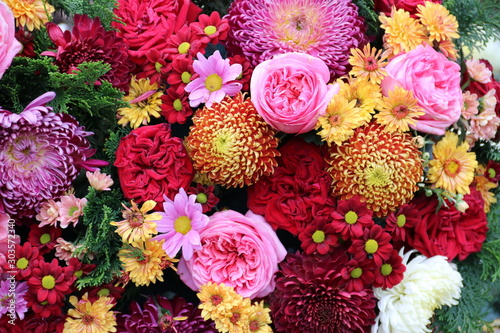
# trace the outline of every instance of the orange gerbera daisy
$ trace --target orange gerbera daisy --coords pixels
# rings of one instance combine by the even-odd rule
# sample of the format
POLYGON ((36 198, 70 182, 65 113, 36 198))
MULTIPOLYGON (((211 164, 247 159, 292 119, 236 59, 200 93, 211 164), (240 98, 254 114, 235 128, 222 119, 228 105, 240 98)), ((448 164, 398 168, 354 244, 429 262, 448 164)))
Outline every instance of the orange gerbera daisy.
POLYGON ((377 119, 377 122, 385 126, 388 131, 392 131, 405 132, 410 130, 409 125, 413 125, 417 122, 416 118, 426 113, 418 106, 417 101, 414 97, 412 91, 408 91, 397 85, 393 90, 389 91, 387 97, 383 97, 379 104, 380 112, 373 117, 377 119))
POLYGON ((3 0, 11 9, 13 13, 17 23, 17 27, 26 27, 27 30, 31 31, 42 28, 51 18, 51 15, 56 9, 45 0, 3 0))
POLYGON ((433 152, 434 158, 429 163, 428 178, 430 182, 435 184, 436 187, 444 189, 453 194, 466 194, 470 193, 469 186, 474 179, 474 172, 478 165, 475 153, 469 151, 469 144, 465 141, 459 145, 459 139, 458 135, 452 132, 446 132, 444 137, 438 143, 434 145, 433 152))
POLYGON ((353 66, 349 74, 361 79, 368 79, 371 83, 380 84, 382 79, 388 74, 384 68, 387 65, 386 56, 381 54, 383 50, 377 50, 375 47, 371 48, 370 44, 364 45, 363 52, 358 48, 352 48, 351 51, 352 56, 349 59, 349 63, 353 66))

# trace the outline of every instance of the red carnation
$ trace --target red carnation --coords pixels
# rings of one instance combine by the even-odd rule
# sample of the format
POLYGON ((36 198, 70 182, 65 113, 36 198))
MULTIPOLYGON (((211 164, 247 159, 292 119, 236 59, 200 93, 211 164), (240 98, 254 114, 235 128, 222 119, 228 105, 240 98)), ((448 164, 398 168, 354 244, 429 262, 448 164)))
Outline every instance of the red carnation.
POLYGON ((139 127, 122 139, 116 152, 116 159, 114 164, 117 168, 121 187, 126 198, 139 204, 149 200, 154 200, 158 204, 156 208, 161 211, 164 194, 172 200, 181 187, 187 189, 193 180, 194 172, 191 160, 179 137, 171 137, 170 125, 161 124, 139 127))
POLYGON ((464 201, 470 206, 463 214, 452 205, 448 204, 448 207, 443 207, 436 213, 438 201, 435 196, 429 198, 423 195, 415 197, 413 201, 422 219, 408 236, 408 244, 427 257, 438 255, 446 256, 450 262, 457 257, 460 260, 464 260, 469 254, 480 251, 485 240, 488 229, 486 213, 484 211, 484 204, 481 193, 471 186, 471 193, 464 196, 464 201))

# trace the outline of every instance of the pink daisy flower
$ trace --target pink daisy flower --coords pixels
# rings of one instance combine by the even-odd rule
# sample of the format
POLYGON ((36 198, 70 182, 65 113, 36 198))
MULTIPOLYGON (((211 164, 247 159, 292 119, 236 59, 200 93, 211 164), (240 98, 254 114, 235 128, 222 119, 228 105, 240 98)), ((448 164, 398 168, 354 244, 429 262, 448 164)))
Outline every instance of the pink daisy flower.
POLYGON ((466 60, 466 64, 468 75, 469 73, 470 78, 481 83, 485 84, 491 82, 492 72, 487 68, 485 64, 478 59, 468 59, 470 60, 466 60))
POLYGON ((174 258, 182 246, 182 255, 185 260, 191 259, 194 251, 202 248, 199 233, 208 223, 209 217, 202 213, 202 205, 196 202, 196 195, 187 195, 184 189, 180 188, 179 193, 175 195, 173 202, 165 196, 165 202, 163 203, 164 213, 158 213, 162 215, 162 219, 156 223, 158 232, 163 233, 151 239, 153 241, 165 240, 163 248, 170 258, 174 258))
POLYGON ((88 179, 89 183, 95 190, 100 191, 110 191, 110 185, 111 187, 114 183, 110 175, 103 173, 99 173, 101 172, 97 170, 93 172, 86 171, 86 175, 87 179, 88 179))
POLYGON ((75 226, 78 222, 78 218, 83 214, 83 210, 87 202, 86 198, 81 199, 77 198, 72 194, 70 195, 66 195, 62 197, 58 203, 59 209, 59 215, 60 227, 64 229, 67 228, 70 223, 73 223, 75 226))
POLYGON ((42 203, 40 210, 40 212, 36 215, 36 219, 41 222, 38 227, 42 227, 46 225, 55 226, 56 222, 59 217, 59 206, 54 200, 50 199, 42 203))
POLYGON ((242 66, 239 64, 230 65, 229 59, 223 59, 219 51, 215 51, 215 53, 206 59, 200 52, 197 55, 198 60, 194 60, 193 67, 197 77, 188 84, 184 89, 189 93, 190 107, 198 107, 201 103, 205 103, 206 107, 211 107, 212 103, 216 103, 221 102, 226 95, 233 96, 240 92, 242 84, 234 81, 242 72, 242 66))

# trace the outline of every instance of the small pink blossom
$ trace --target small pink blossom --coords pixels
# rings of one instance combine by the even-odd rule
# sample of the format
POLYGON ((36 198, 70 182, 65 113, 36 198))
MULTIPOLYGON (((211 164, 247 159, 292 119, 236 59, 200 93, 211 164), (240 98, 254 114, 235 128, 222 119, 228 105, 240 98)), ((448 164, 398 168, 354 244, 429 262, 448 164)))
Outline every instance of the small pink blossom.
POLYGON ((212 103, 216 103, 221 102, 226 95, 233 96, 240 92, 242 84, 234 81, 242 72, 242 66, 239 64, 230 65, 230 59, 223 59, 219 51, 215 51, 214 54, 206 58, 200 53, 196 54, 198 60, 194 60, 193 67, 197 77, 190 82, 185 88, 185 92, 189 92, 189 103, 191 107, 196 107, 205 102, 205 107, 211 107, 212 103))
POLYGON ((472 116, 478 113, 479 102, 478 101, 477 96, 476 94, 472 94, 468 91, 467 90, 464 94, 463 92, 463 98, 464 102, 462 108, 462 117, 463 117, 468 120, 472 116))
POLYGON ((497 103, 498 102, 496 96, 496 90, 494 89, 490 89, 484 96, 479 99, 480 103, 480 109, 484 110, 485 111, 495 111, 497 103))
POLYGON ((54 226, 56 223, 59 217, 59 206, 54 200, 50 199, 44 202, 43 202, 39 212, 36 216, 36 219, 41 222, 38 227, 42 227, 46 225, 54 226))
POLYGON ((75 245, 72 243, 67 241, 60 237, 56 240, 57 244, 54 247, 56 251, 55 255, 58 259, 63 260, 67 262, 69 261, 69 259, 73 257, 73 254, 76 249, 75 245))
POLYGON ((110 191, 110 185, 111 187, 114 183, 111 177, 108 175, 104 173, 99 173, 101 172, 97 170, 93 172, 88 171, 86 172, 86 176, 90 184, 95 190, 100 191, 110 191))
POLYGON ((86 198, 76 198, 73 194, 62 196, 58 203, 59 209, 59 215, 60 227, 64 229, 67 228, 70 223, 73 223, 74 227, 78 222, 78 218, 83 215, 83 208, 86 206, 87 200, 86 198))
POLYGON ((477 59, 468 59, 470 60, 466 60, 466 64, 468 75, 469 73, 470 78, 481 83, 485 84, 491 82, 492 72, 487 68, 485 64, 481 62, 477 59))
POLYGON ((494 110, 489 109, 484 111, 477 115, 471 117, 470 122, 470 126, 472 133, 473 138, 476 140, 482 139, 485 140, 489 140, 494 138, 500 123, 500 118, 496 116, 496 114, 494 110))

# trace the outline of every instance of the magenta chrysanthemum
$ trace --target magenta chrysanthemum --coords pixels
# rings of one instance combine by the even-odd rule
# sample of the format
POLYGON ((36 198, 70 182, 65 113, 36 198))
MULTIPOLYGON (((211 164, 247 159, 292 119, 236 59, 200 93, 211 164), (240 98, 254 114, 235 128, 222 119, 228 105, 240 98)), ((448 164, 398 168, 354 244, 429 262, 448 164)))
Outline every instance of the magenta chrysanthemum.
POLYGON ((46 200, 58 198, 70 188, 72 182, 76 177, 81 167, 90 168, 94 163, 85 160, 95 152, 89 148, 90 144, 86 138, 93 133, 84 130, 71 115, 50 112, 51 108, 42 105, 56 97, 52 91, 39 97, 29 104, 23 112, 16 114, 0 109, 0 176, 0 212, 5 212, 14 217, 32 217, 35 213, 35 208, 40 206, 46 200))
POLYGON ((228 11, 228 17, 230 29, 226 47, 232 54, 244 54, 254 66, 276 55, 289 52, 302 52, 321 58, 328 66, 332 75, 337 78, 348 73, 348 60, 351 48, 361 48, 367 41, 365 34, 364 20, 359 16, 357 7, 349 0, 284 0, 280 1, 258 0, 234 0, 228 11))

